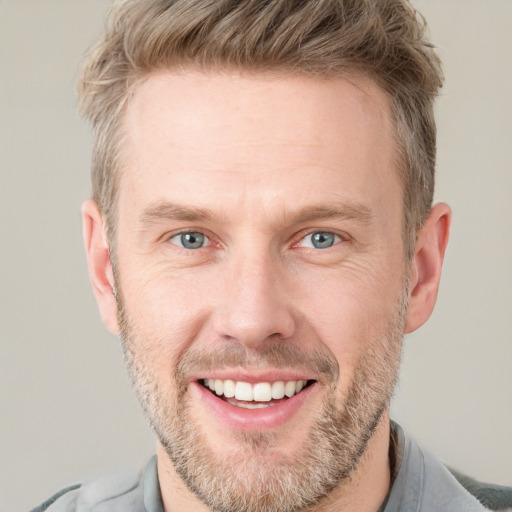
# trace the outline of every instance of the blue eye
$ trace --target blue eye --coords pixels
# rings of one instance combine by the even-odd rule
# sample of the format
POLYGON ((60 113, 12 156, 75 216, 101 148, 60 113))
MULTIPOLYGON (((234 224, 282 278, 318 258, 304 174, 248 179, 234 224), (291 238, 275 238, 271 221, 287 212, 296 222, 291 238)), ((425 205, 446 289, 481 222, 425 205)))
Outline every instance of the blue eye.
POLYGON ((204 234, 197 232, 187 232, 174 235, 169 241, 173 244, 186 249, 198 249, 208 245, 209 240, 204 234))
POLYGON ((337 243, 341 241, 341 237, 333 233, 327 232, 318 231, 310 234, 303 238, 298 246, 319 249, 324 249, 329 248, 337 243))

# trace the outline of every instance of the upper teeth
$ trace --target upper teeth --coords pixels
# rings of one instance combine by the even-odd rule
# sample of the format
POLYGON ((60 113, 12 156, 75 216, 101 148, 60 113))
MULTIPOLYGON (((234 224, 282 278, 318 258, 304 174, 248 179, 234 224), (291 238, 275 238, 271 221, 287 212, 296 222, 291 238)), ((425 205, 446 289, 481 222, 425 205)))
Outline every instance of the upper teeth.
POLYGON ((227 398, 235 397, 237 400, 248 401, 260 401, 267 402, 273 399, 281 399, 286 396, 291 397, 302 390, 308 381, 303 380, 293 381, 279 381, 271 383, 267 382, 263 382, 252 384, 246 382, 240 381, 213 379, 204 379, 204 385, 219 396, 223 395, 227 398))

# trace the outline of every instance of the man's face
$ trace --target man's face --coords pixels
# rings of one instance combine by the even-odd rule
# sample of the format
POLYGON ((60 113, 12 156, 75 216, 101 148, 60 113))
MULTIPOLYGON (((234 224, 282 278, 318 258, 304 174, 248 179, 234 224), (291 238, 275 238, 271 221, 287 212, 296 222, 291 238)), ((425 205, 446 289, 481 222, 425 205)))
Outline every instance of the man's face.
POLYGON ((316 501, 346 479, 357 466, 391 396, 399 364, 406 300, 402 234, 402 193, 397 171, 391 112, 382 90, 361 78, 356 85, 342 78, 323 82, 301 77, 270 78, 188 72, 154 74, 137 89, 126 112, 118 213, 116 284, 119 299, 120 325, 129 367, 141 402, 178 474, 202 501, 219 510, 293 510, 316 501))

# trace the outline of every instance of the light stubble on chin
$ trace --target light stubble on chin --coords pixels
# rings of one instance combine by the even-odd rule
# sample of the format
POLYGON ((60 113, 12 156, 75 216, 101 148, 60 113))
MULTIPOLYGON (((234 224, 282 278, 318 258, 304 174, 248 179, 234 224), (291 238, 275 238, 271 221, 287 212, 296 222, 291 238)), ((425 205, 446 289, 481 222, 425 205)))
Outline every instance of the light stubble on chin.
POLYGON ((212 510, 219 512, 291 512, 314 509, 331 490, 346 483, 360 462, 383 413, 389 405, 396 382, 399 368, 407 300, 407 283, 397 301, 395 313, 381 339, 370 340, 367 351, 359 362, 344 401, 340 404, 335 393, 339 372, 338 363, 322 351, 307 354, 279 340, 257 354, 249 354, 239 345, 227 345, 220 351, 209 353, 190 350, 185 353, 174 370, 171 387, 163 390, 152 370, 147 351, 139 348, 150 346, 147 339, 141 339, 141 328, 131 323, 122 294, 118 294, 119 321, 124 354, 131 379, 147 418, 178 473, 189 489, 212 510), (281 439, 278 433, 237 433, 234 441, 240 448, 227 457, 213 452, 206 435, 208 428, 194 423, 187 400, 187 375, 222 366, 301 368, 320 375, 327 388, 321 413, 317 415, 303 447, 293 459, 280 454, 276 447, 281 439))

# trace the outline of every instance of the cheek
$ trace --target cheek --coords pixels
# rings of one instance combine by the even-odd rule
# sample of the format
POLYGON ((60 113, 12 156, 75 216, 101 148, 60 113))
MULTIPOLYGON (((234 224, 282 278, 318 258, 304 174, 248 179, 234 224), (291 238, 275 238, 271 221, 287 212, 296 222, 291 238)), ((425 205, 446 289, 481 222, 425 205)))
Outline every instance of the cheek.
POLYGON ((129 321, 133 342, 137 344, 139 353, 142 351, 155 362, 152 366, 162 366, 162 371, 169 372, 169 366, 175 363, 183 352, 191 345, 198 334, 204 321, 206 308, 201 290, 196 279, 191 276, 177 275, 162 269, 147 267, 140 269, 127 266, 120 277, 121 289, 126 316, 129 321), (130 278, 137 275, 137 279, 130 278))
POLYGON ((303 275, 295 290, 294 297, 295 304, 304 320, 304 324, 314 331, 313 336, 322 343, 344 369, 350 373, 357 365, 361 357, 376 343, 380 342, 387 333, 391 322, 395 319, 397 305, 402 289, 402 277, 400 273, 394 274, 366 266, 365 271, 342 269, 334 269, 328 274, 308 279, 303 275))

